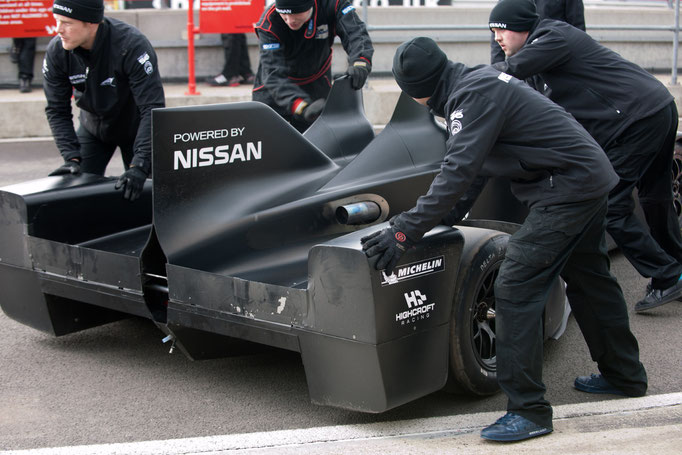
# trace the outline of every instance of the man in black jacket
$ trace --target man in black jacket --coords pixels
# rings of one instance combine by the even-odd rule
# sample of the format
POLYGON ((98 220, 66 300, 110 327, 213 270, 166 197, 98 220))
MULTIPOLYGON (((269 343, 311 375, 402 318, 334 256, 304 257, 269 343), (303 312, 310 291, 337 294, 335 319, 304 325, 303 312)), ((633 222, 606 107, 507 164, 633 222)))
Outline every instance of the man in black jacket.
MULTIPOLYGON (((584 5, 582 0, 535 0, 536 7, 538 16, 542 19, 551 19, 560 20, 572 25, 577 28, 584 31, 586 30, 585 24, 584 5)), ((491 37, 491 64, 504 61, 505 55, 498 43, 495 40, 494 32, 491 37)))
POLYGON ((401 45, 394 56, 393 73, 398 84, 404 92, 445 119, 449 135, 444 161, 427 194, 420 197, 414 208, 393 218, 391 226, 362 238, 363 249, 378 270, 384 269, 389 276, 403 253, 441 220, 457 202, 477 176, 504 176, 510 178, 513 194, 531 210, 520 230, 511 236, 495 285, 497 341, 497 377, 501 388, 508 396, 507 414, 480 433, 483 438, 500 441, 516 441, 552 432, 552 408, 544 397, 545 387, 542 381, 542 318, 546 299, 553 282, 560 275, 567 284, 566 292, 574 314, 601 373, 576 378, 574 386, 588 392, 643 396, 647 387, 646 373, 639 359, 638 343, 630 331, 626 305, 619 285, 610 272, 605 237, 606 196, 619 180, 600 147, 569 113, 520 81, 489 66, 469 67, 449 61, 432 39, 417 38, 401 45))
POLYGON ((672 198, 671 170, 678 120, 678 114, 674 99, 665 86, 643 69, 596 42, 584 32, 563 22, 551 20, 539 20, 532 0, 502 0, 491 11, 489 25, 507 56, 506 61, 493 66, 522 80, 539 75, 546 86, 536 88, 573 115, 604 149, 620 179, 619 184, 610 192, 607 231, 641 275, 652 278, 644 298, 635 305, 635 311, 642 312, 682 297, 682 237, 672 198), (645 215, 649 229, 641 223, 634 213, 635 204, 632 194, 634 188, 638 189, 639 201, 645 215))
POLYGON ((120 147, 125 169, 116 184, 117 189, 123 188, 123 196, 132 201, 140 196, 145 181, 151 171, 151 110, 165 105, 163 89, 158 70, 156 55, 149 41, 135 28, 118 20, 103 17, 103 0, 54 0, 53 14, 57 23, 57 36, 49 43, 43 65, 44 89, 47 101, 46 113, 56 144, 66 163, 49 175, 77 174, 83 172, 102 175, 116 148, 120 147), (72 93, 80 110, 80 127, 75 131, 72 119, 71 101, 72 93))
POLYGON ((253 100, 262 102, 270 106, 302 133, 320 115, 331 87, 331 64, 333 39, 338 35, 348 56, 347 74, 351 77, 351 86, 357 90, 362 88, 371 70, 373 47, 365 26, 358 16, 349 0, 276 0, 275 4, 267 7, 256 26, 260 49, 260 58, 253 91, 253 100))

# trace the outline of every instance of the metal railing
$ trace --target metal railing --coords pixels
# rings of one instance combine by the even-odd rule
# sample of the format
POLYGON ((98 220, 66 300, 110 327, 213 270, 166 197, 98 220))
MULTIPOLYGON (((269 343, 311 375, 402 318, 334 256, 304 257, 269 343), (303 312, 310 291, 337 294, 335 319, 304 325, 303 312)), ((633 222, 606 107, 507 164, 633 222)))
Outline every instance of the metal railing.
MULTIPOLYGON (((673 52, 671 66, 672 70, 671 79, 671 85, 677 85, 677 69, 680 25, 679 20, 679 16, 680 0, 668 0, 669 4, 674 1, 674 24, 671 26, 650 26, 636 25, 632 26, 622 25, 588 25, 588 30, 633 31, 673 31, 673 52)), ((429 31, 438 30, 461 31, 471 31, 488 30, 488 27, 484 25, 457 25, 445 24, 423 25, 372 25, 369 23, 368 6, 369 0, 362 0, 362 18, 366 25, 369 31, 416 31, 420 30, 429 31)))

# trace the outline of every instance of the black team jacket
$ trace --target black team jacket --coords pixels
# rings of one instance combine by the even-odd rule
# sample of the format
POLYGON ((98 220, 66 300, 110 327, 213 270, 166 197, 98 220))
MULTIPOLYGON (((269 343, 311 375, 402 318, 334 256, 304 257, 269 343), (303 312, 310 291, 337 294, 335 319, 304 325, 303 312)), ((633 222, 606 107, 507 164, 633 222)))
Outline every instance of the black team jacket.
POLYGON ((432 183, 428 192, 418 199, 415 207, 394 219, 394 224, 412 240, 417 241, 446 216, 474 182, 490 177, 504 176, 510 178, 512 191, 516 198, 530 208, 590 200, 606 195, 618 183, 618 177, 601 148, 580 124, 562 108, 521 81, 490 66, 467 67, 459 63, 449 62, 428 104, 434 112, 445 119, 449 136, 446 142, 446 154, 440 171, 432 183))
MULTIPOLYGON (((335 36, 339 36, 351 66, 355 61, 365 61, 370 69, 374 50, 365 25, 360 19, 349 0, 314 0, 312 18, 298 30, 291 30, 276 11, 274 4, 266 8, 255 28, 259 40, 260 60, 254 84, 254 100, 261 100, 257 92, 265 90, 269 93, 262 98, 270 98, 285 112, 293 113, 300 101, 310 102, 314 101, 302 87, 323 78, 331 78, 332 46, 335 36)), ((332 81, 328 80, 329 87, 332 81)))
POLYGON ((494 67, 521 79, 528 79, 538 74, 548 87, 535 87, 574 116, 590 133, 604 149, 630 125, 659 111, 673 101, 673 97, 661 82, 637 65, 624 59, 620 55, 596 42, 586 33, 564 22, 553 20, 539 20, 531 30, 525 44, 519 51, 504 62, 496 63, 494 67))
POLYGON ((165 106, 164 92, 158 69, 157 57, 149 41, 139 30, 119 20, 105 17, 99 26, 93 47, 90 51, 80 48, 69 51, 64 50, 59 36, 52 39, 48 46, 43 64, 44 88, 47 101, 46 114, 57 146, 65 161, 80 157, 80 146, 72 123, 71 94, 80 110, 80 123, 87 131, 103 141, 118 144, 134 140, 134 156, 131 163, 149 173, 151 168, 151 109, 165 106))

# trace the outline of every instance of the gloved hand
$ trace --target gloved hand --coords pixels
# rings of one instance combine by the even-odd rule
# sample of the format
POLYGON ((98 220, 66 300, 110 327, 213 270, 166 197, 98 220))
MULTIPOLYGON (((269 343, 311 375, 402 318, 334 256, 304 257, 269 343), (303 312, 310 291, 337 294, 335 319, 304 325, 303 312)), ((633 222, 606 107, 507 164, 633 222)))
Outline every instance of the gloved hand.
POLYGON ((79 161, 72 160, 67 161, 61 166, 55 170, 48 174, 48 176, 55 176, 71 174, 80 174, 80 166, 79 161))
POLYGON ((414 245, 415 242, 411 241, 407 236, 394 225, 361 238, 362 248, 368 258, 379 256, 375 265, 375 270, 380 270, 384 269, 387 275, 391 275, 394 268, 405 251, 414 245))
POLYGON ((351 81, 351 87, 356 90, 360 90, 364 85, 368 77, 370 71, 370 67, 366 62, 362 61, 356 61, 353 66, 349 66, 346 73, 350 77, 351 81))
POLYGON ((124 186, 124 198, 131 201, 138 199, 142 192, 147 175, 143 170, 138 167, 133 166, 124 172, 119 178, 115 185, 115 189, 119 189, 124 186))
POLYGON ((321 114, 324 108, 326 100, 322 98, 311 103, 305 107, 302 113, 304 120, 309 123, 313 123, 321 114))

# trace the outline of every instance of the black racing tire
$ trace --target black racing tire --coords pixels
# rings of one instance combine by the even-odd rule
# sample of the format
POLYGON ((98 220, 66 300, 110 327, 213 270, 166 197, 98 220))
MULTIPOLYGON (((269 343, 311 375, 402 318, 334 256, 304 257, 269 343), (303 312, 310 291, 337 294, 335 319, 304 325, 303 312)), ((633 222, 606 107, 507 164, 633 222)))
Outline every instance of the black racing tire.
POLYGON ((465 246, 462 256, 453 301, 450 330, 450 362, 448 382, 445 388, 448 392, 473 394, 481 396, 491 395, 499 391, 496 367, 496 342, 494 313, 495 307, 494 284, 506 252, 507 245, 510 235, 497 231, 471 228, 463 231, 465 235, 465 246))

